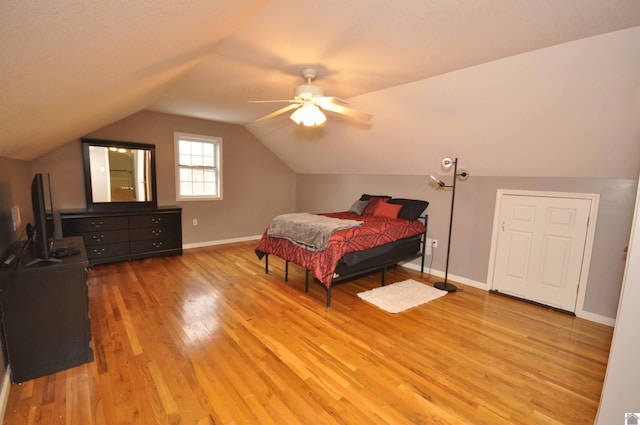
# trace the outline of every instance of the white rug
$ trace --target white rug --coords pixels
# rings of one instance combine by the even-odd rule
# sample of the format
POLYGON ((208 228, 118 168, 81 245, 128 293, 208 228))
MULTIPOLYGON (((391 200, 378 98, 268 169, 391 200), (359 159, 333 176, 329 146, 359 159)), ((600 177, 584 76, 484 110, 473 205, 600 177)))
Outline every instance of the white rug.
POLYGON ((391 284, 356 294, 362 299, 390 313, 398 313, 439 298, 447 294, 447 291, 441 290, 414 280, 409 279, 401 282, 391 284))

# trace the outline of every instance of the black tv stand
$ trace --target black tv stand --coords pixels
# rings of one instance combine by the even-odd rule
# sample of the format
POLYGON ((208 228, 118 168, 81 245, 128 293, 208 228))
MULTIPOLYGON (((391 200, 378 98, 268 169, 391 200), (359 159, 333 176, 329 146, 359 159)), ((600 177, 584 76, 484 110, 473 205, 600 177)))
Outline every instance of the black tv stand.
POLYGON ((12 381, 18 383, 73 367, 93 360, 88 302, 87 273, 88 261, 81 237, 67 238, 64 243, 73 243, 79 254, 59 259, 49 259, 41 261, 36 256, 35 249, 27 247, 23 253, 22 261, 16 267, 12 267, 0 272, 0 300, 4 318, 3 324, 5 340, 12 381))

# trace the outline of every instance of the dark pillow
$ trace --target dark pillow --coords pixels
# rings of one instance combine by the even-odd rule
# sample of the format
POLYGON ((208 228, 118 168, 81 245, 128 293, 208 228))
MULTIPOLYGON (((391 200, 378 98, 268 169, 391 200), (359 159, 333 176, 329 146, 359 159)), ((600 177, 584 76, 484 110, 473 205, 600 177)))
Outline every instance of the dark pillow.
POLYGON ((392 218, 398 218, 398 214, 402 207, 401 205, 392 204, 385 202, 379 202, 374 212, 373 211, 373 216, 392 218))
POLYGON ((391 196, 383 195, 375 195, 363 194, 362 196, 361 194, 360 200, 367 201, 371 199, 372 198, 384 198, 391 199, 391 196))
POLYGON ((396 204, 403 205, 397 217, 411 220, 417 220, 421 215, 425 211, 429 204, 429 202, 421 200, 406 199, 400 198, 393 198, 387 202, 391 204, 396 204))
POLYGON ((385 197, 373 196, 369 198, 368 203, 362 215, 368 216, 372 216, 377 207, 379 203, 383 202, 387 202, 390 198, 391 197, 385 197))
POLYGON ((348 211, 349 212, 354 213, 358 215, 362 215, 365 209, 369 202, 368 200, 364 201, 365 200, 356 200, 353 204, 348 211))

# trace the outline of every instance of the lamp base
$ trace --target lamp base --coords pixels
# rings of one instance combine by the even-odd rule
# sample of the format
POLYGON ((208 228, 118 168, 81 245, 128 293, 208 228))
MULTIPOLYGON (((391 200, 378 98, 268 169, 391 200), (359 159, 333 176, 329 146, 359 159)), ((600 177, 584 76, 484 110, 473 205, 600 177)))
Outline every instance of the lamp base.
POLYGON ((454 285, 450 283, 446 282, 436 282, 434 285, 435 288, 449 292, 456 292, 458 288, 454 285))

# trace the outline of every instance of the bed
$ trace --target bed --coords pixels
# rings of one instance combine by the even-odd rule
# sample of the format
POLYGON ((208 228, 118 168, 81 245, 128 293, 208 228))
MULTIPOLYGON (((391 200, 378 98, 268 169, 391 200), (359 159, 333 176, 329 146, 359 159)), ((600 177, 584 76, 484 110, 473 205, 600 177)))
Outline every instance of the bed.
POLYGON ((284 215, 275 218, 265 232, 255 249, 257 256, 265 261, 265 273, 269 273, 269 256, 274 255, 285 260, 285 281, 288 280, 288 268, 290 262, 305 268, 305 293, 309 290, 310 272, 317 281, 326 287, 327 292, 326 305, 331 306, 331 290, 334 285, 348 280, 356 276, 375 271, 382 271, 381 286, 385 284, 386 269, 401 262, 421 258, 421 272, 424 268, 424 245, 426 236, 428 215, 424 212, 428 205, 428 201, 363 194, 351 207, 348 211, 317 214, 316 218, 360 223, 335 230, 328 238, 325 246, 311 246, 299 241, 294 237, 274 231, 276 219, 282 219, 284 215))

